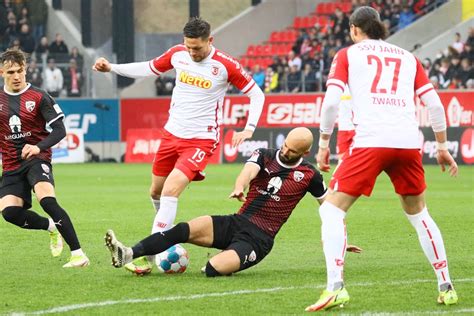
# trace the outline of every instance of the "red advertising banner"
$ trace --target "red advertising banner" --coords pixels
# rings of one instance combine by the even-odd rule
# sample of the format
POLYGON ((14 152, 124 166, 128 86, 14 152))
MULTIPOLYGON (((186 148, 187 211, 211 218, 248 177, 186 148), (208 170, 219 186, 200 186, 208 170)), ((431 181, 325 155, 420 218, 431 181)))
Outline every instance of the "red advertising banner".
POLYGON ((135 163, 152 162, 155 154, 159 147, 161 142, 162 129, 148 129, 144 128, 142 129, 128 129, 126 140, 127 142, 125 158, 125 163, 135 163))
MULTIPOLYGON (((265 104, 258 127, 294 127, 298 126, 319 127, 321 108, 324 94, 281 94, 276 95, 266 95, 265 104)), ((157 98, 155 99, 125 99, 121 101, 121 138, 125 139, 128 128, 162 128, 167 121, 170 98, 157 98)), ((474 118, 474 91, 439 92, 439 94, 446 112, 448 127, 464 127, 473 126, 474 118)), ((242 117, 247 115, 249 106, 249 99, 245 96, 229 96, 225 98, 223 110, 223 127, 244 127, 245 121, 242 117)), ((428 113, 427 108, 418 101, 416 113, 421 127, 429 127, 428 113)))

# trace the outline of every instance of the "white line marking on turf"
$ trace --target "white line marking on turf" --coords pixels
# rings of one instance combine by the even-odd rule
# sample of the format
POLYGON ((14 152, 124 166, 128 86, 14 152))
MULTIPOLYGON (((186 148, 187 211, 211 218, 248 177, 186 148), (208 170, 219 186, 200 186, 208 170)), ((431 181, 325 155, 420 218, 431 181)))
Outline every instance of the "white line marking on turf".
MULTIPOLYGON (((9 314, 10 316, 37 315, 66 312, 82 309, 96 308, 100 307, 125 304, 150 303, 164 301, 193 300, 204 298, 229 296, 260 293, 267 293, 283 291, 309 289, 325 288, 323 285, 309 285, 307 286, 275 287, 271 288, 243 290, 197 294, 159 297, 144 299, 135 299, 113 300, 98 302, 85 303, 54 307, 49 309, 29 312, 13 312, 9 314)), ((405 315, 428 314, 466 313, 474 313, 474 308, 456 310, 451 308, 449 311, 421 311, 411 312, 413 311, 391 313, 393 312, 368 312, 361 314, 366 316, 405 315)), ((408 281, 374 282, 368 282, 350 283, 350 287, 367 287, 379 285, 386 285, 393 286, 418 283, 436 283, 433 279, 417 279, 408 281)), ((457 283, 469 283, 474 282, 474 278, 468 278, 466 279, 458 279, 454 281, 457 283)))

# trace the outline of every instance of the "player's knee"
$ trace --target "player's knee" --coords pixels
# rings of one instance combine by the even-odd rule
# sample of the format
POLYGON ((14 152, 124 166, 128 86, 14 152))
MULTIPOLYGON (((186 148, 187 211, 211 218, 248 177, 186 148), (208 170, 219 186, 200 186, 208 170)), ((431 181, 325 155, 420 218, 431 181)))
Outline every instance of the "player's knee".
POLYGON ((3 217, 6 221, 18 226, 22 226, 24 224, 23 219, 22 213, 23 209, 22 207, 14 206, 10 206, 3 209, 2 214, 3 217))
POLYGON ((209 261, 208 261, 206 265, 205 272, 207 277, 213 277, 222 276, 222 274, 215 269, 209 261))

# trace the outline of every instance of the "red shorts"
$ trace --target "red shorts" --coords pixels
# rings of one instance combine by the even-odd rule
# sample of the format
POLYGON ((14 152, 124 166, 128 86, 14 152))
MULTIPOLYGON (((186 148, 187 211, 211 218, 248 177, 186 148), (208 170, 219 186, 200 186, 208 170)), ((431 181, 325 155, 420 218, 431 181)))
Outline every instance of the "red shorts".
POLYGON ((346 193, 353 196, 358 196, 363 195, 370 196, 374 186, 377 177, 383 170, 389 176, 396 192, 401 195, 419 195, 426 189, 426 185, 424 177, 424 170, 422 164, 422 157, 418 149, 376 148, 353 148, 346 153, 345 158, 336 169, 330 183, 330 188, 335 191, 346 193))
POLYGON ((177 137, 164 130, 161 142, 153 160, 153 175, 167 177, 175 167, 186 175, 190 181, 195 180, 202 180, 203 178, 200 172, 204 170, 217 144, 216 140, 204 139, 185 139, 177 137))
POLYGON ((336 146, 338 155, 341 155, 348 151, 353 141, 353 138, 355 134, 355 130, 349 130, 345 131, 338 131, 337 134, 337 144, 336 146))

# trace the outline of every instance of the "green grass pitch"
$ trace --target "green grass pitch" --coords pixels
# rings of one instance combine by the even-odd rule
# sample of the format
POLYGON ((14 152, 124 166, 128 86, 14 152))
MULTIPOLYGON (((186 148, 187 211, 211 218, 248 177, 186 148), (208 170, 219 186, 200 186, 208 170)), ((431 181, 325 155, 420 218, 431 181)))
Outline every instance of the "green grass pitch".
MULTIPOLYGON (((260 265, 230 277, 208 279, 199 270, 216 251, 185 244, 190 256, 190 265, 183 275, 162 275, 155 271, 149 277, 136 277, 111 266, 109 254, 104 246, 103 237, 107 228, 113 228, 119 239, 128 244, 133 244, 149 233, 154 215, 148 195, 151 165, 99 164, 80 164, 76 165, 58 165, 54 167, 59 203, 70 213, 83 247, 91 260, 91 265, 84 269, 68 270, 61 268, 70 253, 65 250, 60 258, 51 258, 48 246, 48 235, 44 232, 22 230, 0 220, 0 314, 25 313, 47 314, 52 313, 67 313, 71 315, 184 314, 188 315, 201 314, 205 315, 302 314, 306 306, 315 302, 326 280, 324 259, 320 243, 320 221, 315 200, 309 194, 305 197, 277 237, 273 251, 260 265)), ((348 254, 346 258, 345 281, 351 297, 350 304, 334 312, 353 315, 364 313, 371 314, 474 314, 474 237, 473 188, 474 168, 470 166, 461 167, 459 177, 455 179, 441 173, 438 166, 427 166, 426 171, 428 208, 443 233, 452 277, 459 296, 459 304, 455 306, 438 306, 435 301, 437 296, 435 276, 419 245, 416 233, 404 216, 387 176, 380 175, 371 199, 361 198, 347 216, 349 242, 364 248, 363 254, 348 254)), ((184 192, 179 203, 178 221, 184 221, 203 214, 227 214, 237 211, 240 202, 227 199, 241 165, 208 166, 205 182, 194 183, 184 192)), ((36 202, 33 208, 43 213, 36 202)))

